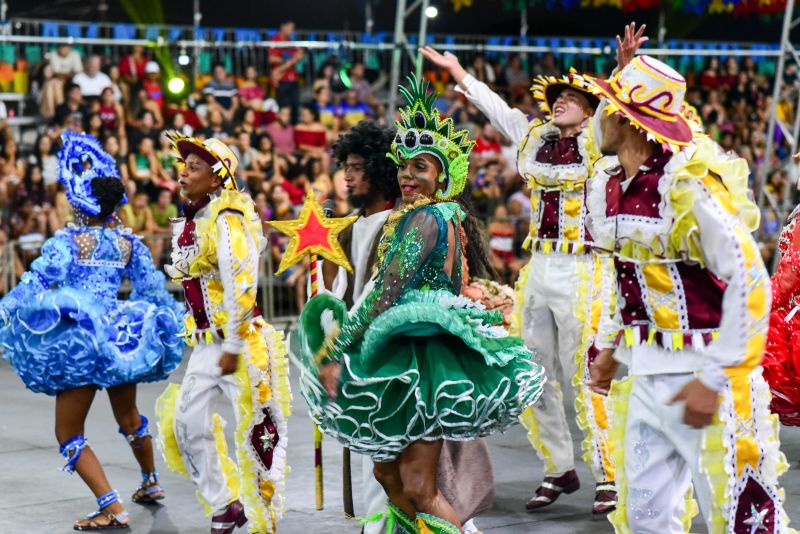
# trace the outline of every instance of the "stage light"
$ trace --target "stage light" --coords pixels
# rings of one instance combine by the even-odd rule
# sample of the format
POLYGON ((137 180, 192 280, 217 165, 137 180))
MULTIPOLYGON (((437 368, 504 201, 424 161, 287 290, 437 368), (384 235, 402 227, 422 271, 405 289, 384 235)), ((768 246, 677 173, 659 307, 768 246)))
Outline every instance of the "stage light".
POLYGON ((168 81, 167 86, 168 90, 174 95, 178 95, 182 93, 186 87, 186 83, 182 78, 178 77, 173 77, 168 81))
POLYGON ((438 14, 438 8, 434 6, 430 6, 425 9, 425 16, 429 18, 435 18, 438 14))
POLYGON ((182 49, 179 56, 178 57, 178 61, 179 65, 183 66, 187 66, 190 62, 190 58, 185 49, 182 49))

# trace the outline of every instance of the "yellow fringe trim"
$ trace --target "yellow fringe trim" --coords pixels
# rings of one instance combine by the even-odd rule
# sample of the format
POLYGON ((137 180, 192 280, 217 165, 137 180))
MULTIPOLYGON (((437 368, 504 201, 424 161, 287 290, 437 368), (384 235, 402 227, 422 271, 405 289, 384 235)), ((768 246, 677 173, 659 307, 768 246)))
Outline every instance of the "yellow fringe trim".
POLYGON ((611 389, 607 401, 610 413, 609 438, 612 445, 613 459, 616 470, 615 484, 617 491, 618 502, 615 510, 609 514, 609 518, 617 534, 630 534, 631 530, 627 522, 627 516, 626 507, 628 495, 628 486, 624 468, 624 437, 628 411, 628 401, 633 384, 633 377, 629 377, 622 380, 616 380, 612 382, 611 389))
MULTIPOLYGON (((541 439, 538 423, 533 406, 528 406, 522 413, 519 418, 522 425, 528 431, 527 436, 530 442, 544 463, 544 469, 546 473, 555 473, 557 468, 552 458, 552 454, 541 439)), ((559 388, 557 381, 554 387, 559 388)))
POLYGON ((189 475, 186 469, 181 456, 174 430, 174 419, 175 407, 180 390, 179 384, 170 383, 165 390, 156 400, 155 411, 157 422, 159 447, 162 453, 165 463, 170 470, 184 476, 188 479, 189 475))
POLYGON ((533 255, 527 265, 520 270, 519 275, 514 287, 515 298, 513 310, 509 319, 510 324, 509 329, 509 335, 516 336, 522 337, 522 312, 525 302, 524 295, 527 284, 532 262, 534 261, 533 255))
MULTIPOLYGON (((589 378, 587 356, 597 334, 597 324, 595 320, 594 305, 599 298, 600 279, 602 272, 599 258, 595 255, 591 262, 578 262, 576 269, 578 280, 577 295, 573 312, 579 323, 583 325, 577 350, 574 356, 575 372, 571 380, 575 393, 575 405, 577 423, 584 435, 582 442, 583 460, 590 467, 597 482, 613 482, 615 471, 610 456, 606 431, 608 424, 604 398, 590 391, 584 382, 589 378), (601 458, 594 456, 599 449, 601 458)), ((599 322, 599 313, 596 318, 599 322)))

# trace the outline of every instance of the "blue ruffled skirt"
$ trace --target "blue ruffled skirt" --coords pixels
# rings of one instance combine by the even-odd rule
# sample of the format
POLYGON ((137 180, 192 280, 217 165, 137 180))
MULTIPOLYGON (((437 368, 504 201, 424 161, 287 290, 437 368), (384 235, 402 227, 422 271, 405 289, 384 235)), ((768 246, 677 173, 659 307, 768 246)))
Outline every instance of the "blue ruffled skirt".
POLYGON ((31 302, 21 306, 11 318, 8 327, 0 330, 0 344, 4 358, 8 360, 28 388, 34 392, 54 395, 59 391, 90 385, 106 388, 125 383, 149 382, 163 379, 180 364, 184 351, 184 343, 181 337, 182 317, 178 305, 158 305, 140 300, 117 301, 117 307, 107 308, 100 300, 70 288, 62 288, 43 293, 31 302))

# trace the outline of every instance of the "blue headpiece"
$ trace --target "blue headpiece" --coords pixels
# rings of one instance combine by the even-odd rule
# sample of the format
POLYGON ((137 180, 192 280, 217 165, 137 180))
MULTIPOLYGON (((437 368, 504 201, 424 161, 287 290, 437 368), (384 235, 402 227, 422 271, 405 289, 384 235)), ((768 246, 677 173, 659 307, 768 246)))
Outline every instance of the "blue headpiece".
MULTIPOLYGON (((114 158, 105 151, 98 140, 91 135, 72 132, 64 132, 62 136, 63 145, 59 154, 59 168, 58 177, 60 182, 64 184, 67 198, 71 205, 88 215, 96 215, 100 213, 100 206, 92 193, 91 183, 94 178, 101 177, 120 177, 114 158)), ((127 202, 127 198, 123 197, 123 203, 127 202)))

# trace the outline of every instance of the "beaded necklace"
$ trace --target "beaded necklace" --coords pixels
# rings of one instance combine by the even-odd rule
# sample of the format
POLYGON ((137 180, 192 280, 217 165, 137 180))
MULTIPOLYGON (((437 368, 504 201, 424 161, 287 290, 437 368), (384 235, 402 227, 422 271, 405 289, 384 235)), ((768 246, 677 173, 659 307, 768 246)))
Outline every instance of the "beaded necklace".
POLYGON ((377 252, 377 257, 376 268, 383 265, 385 257, 393 238, 400 220, 408 213, 418 208, 432 203, 434 201, 430 198, 424 197, 410 204, 392 212, 387 219, 383 230, 383 235, 379 244, 377 252))

